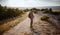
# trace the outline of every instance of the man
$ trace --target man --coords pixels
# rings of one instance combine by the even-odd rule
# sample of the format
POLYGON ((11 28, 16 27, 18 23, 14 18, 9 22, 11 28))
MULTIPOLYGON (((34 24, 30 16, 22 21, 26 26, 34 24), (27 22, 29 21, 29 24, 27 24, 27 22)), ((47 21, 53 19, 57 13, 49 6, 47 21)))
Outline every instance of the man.
POLYGON ((32 11, 30 11, 28 17, 29 17, 31 21, 30 26, 30 28, 32 28, 33 20, 34 16, 32 11))

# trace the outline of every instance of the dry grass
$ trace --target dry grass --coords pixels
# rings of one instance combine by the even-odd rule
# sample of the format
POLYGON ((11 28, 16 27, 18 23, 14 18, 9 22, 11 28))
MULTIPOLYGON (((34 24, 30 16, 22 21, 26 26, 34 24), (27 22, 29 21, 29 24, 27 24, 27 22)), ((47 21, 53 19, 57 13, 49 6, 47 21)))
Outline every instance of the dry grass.
POLYGON ((6 31, 18 24, 18 23, 22 21, 27 17, 25 13, 24 16, 23 14, 21 18, 20 16, 15 18, 12 20, 10 18, 9 22, 7 19, 8 22, 6 22, 2 25, 0 25, 0 34, 1 34, 6 31))
POLYGON ((53 12, 60 12, 60 10, 53 10, 53 12))

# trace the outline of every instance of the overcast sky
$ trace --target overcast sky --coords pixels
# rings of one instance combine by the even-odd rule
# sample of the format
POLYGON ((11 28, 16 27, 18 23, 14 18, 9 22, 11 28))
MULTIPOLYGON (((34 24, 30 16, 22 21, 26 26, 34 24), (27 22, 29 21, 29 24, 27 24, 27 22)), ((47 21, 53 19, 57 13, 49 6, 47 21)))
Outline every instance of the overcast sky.
POLYGON ((1 4, 5 6, 16 7, 34 7, 47 6, 60 6, 60 0, 0 0, 0 4, 1 4))

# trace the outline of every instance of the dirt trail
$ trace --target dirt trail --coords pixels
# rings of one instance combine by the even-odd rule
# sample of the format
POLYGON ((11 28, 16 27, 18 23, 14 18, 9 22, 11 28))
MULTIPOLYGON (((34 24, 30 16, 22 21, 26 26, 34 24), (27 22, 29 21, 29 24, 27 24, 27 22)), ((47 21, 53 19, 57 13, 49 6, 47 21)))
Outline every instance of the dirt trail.
MULTIPOLYGON (((12 28, 8 31, 7 31, 2 35, 23 35, 25 33, 30 33, 31 32, 30 27, 30 19, 28 17, 23 21, 18 24, 18 25, 13 28, 12 28)), ((35 15, 34 21, 37 22, 36 20, 37 20, 35 15)))
POLYGON ((34 16, 33 29, 32 31, 30 28, 30 19, 28 17, 22 22, 17 25, 13 28, 12 28, 8 31, 7 31, 2 35, 54 35, 50 33, 54 33, 55 28, 46 22, 42 22, 39 17, 38 15, 34 14, 35 18, 34 16))

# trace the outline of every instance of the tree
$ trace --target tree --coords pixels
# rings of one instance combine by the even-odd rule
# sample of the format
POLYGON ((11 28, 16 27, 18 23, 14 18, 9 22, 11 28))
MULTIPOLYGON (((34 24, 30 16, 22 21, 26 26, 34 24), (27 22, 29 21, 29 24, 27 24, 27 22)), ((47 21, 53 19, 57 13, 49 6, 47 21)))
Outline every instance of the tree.
POLYGON ((49 11, 52 12, 52 8, 50 8, 49 11))

